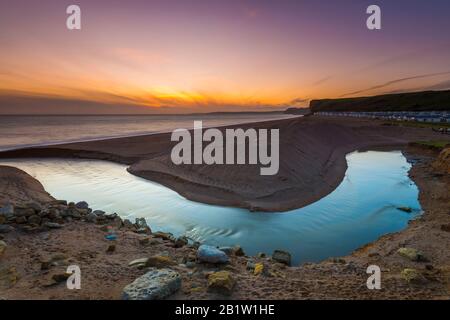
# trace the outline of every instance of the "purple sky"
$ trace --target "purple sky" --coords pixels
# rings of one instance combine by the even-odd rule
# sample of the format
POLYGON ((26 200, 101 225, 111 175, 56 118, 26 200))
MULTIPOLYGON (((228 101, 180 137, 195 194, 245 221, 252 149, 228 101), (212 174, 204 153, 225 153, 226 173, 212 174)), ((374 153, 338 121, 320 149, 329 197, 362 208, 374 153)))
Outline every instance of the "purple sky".
POLYGON ((383 1, 348 0, 332 1, 241 1, 191 1, 187 0, 141 1, 46 1, 0 0, 0 113, 74 113, 195 112, 280 109, 290 106, 306 106, 310 99, 354 96, 433 89, 450 89, 450 0, 425 1, 409 0, 383 1), (380 5, 382 12, 382 31, 371 31, 366 28, 366 8, 372 4, 380 5), (65 9, 71 4, 80 5, 82 13, 82 31, 67 30, 65 9))

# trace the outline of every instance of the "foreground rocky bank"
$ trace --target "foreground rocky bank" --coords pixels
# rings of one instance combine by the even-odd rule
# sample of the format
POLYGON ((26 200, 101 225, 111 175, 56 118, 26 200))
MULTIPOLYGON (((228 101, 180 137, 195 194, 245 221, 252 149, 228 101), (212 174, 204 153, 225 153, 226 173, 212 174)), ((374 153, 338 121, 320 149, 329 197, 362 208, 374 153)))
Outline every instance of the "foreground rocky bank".
POLYGON ((406 155, 414 164, 410 174, 420 189, 420 201, 425 212, 419 219, 412 221, 405 231, 385 236, 345 257, 333 258, 320 263, 291 266, 289 253, 279 250, 268 255, 261 253, 254 257, 246 256, 242 247, 217 248, 193 242, 185 237, 174 238, 171 234, 151 229, 142 218, 135 221, 123 220, 115 214, 96 210, 84 202, 70 203, 53 199, 36 180, 20 170, 9 167, 0 167, 0 285, 0 298, 9 299, 249 299, 448 299, 450 295, 450 194, 450 179, 448 169, 448 150, 437 157, 436 151, 410 148, 406 155), (374 264, 380 266, 382 273, 382 290, 368 290, 366 268, 374 264), (66 284, 68 265, 78 265, 81 270, 81 290, 68 290, 66 284))

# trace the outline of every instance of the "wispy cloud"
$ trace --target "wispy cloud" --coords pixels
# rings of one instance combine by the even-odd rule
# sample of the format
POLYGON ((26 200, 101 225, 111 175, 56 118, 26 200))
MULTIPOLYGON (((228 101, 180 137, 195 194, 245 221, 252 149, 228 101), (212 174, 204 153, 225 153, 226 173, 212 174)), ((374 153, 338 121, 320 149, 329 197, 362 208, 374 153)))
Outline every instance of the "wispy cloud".
POLYGON ((323 78, 322 78, 319 80, 313 83, 312 86, 317 86, 322 84, 328 81, 332 78, 333 78, 332 76, 328 76, 323 78))
POLYGON ((384 88, 392 85, 412 80, 416 79, 420 79, 439 76, 450 74, 450 71, 445 71, 447 72, 434 73, 418 75, 392 80, 382 84, 377 85, 364 89, 347 93, 340 96, 340 97, 344 97, 348 96, 355 95, 371 91, 384 88))

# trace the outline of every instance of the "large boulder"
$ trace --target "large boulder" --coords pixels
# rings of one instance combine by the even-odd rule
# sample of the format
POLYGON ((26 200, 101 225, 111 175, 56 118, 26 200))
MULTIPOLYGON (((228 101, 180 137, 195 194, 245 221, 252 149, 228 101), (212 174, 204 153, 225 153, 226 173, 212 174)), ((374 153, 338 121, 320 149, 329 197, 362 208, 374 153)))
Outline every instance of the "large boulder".
POLYGON ((218 293, 224 295, 231 295, 231 294, 236 283, 236 281, 233 276, 229 271, 218 271, 220 272, 215 272, 209 275, 208 278, 208 291, 218 293))
POLYGON ((176 272, 169 269, 156 269, 148 272, 124 288, 122 294, 122 299, 127 300, 156 300, 165 299, 180 289, 181 285, 181 276, 176 272))
POLYGON ((198 248, 197 253, 197 258, 200 262, 213 263, 220 263, 224 264, 229 262, 229 258, 226 253, 220 250, 215 247, 207 245, 202 245, 198 248))
POLYGON ((284 264, 290 266, 291 264, 291 256, 289 252, 280 250, 275 250, 272 255, 272 259, 276 261, 284 264))

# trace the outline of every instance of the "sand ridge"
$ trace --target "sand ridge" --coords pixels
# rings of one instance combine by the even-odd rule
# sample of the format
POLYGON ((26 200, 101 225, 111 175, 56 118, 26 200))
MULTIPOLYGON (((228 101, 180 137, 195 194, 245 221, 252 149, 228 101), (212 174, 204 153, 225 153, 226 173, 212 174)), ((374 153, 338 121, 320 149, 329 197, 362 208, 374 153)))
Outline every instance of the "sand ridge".
POLYGON ((273 176, 261 176, 259 173, 260 165, 174 165, 170 158, 171 149, 175 143, 170 141, 170 134, 161 134, 65 144, 56 146, 31 148, 2 152, 0 157, 64 157, 109 160, 130 165, 128 171, 133 174, 157 182, 174 190, 188 199, 205 203, 246 208, 253 211, 286 211, 302 207, 312 203, 332 192, 341 183, 347 168, 345 155, 356 150, 377 149, 404 149, 409 142, 425 140, 441 140, 450 138, 428 129, 397 126, 387 126, 381 121, 345 118, 308 116, 296 118, 261 122, 227 127, 229 128, 280 129, 280 168, 278 174, 273 176))

